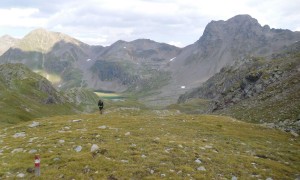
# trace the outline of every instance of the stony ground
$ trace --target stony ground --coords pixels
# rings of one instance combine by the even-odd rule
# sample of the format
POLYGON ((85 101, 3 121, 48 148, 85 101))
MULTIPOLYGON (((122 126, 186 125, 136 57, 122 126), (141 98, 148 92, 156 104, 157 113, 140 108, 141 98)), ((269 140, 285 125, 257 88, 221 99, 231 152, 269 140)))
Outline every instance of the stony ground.
POLYGON ((267 179, 295 179, 300 177, 300 148, 299 137, 295 137, 291 134, 253 124, 244 123, 228 117, 201 115, 185 115, 176 111, 158 110, 142 110, 138 108, 116 108, 108 110, 102 116, 97 113, 36 119, 32 121, 4 128, 0 132, 0 179, 18 178, 33 179, 138 179, 267 179), (35 178, 33 171, 35 154, 40 154, 41 160, 41 177, 35 178))

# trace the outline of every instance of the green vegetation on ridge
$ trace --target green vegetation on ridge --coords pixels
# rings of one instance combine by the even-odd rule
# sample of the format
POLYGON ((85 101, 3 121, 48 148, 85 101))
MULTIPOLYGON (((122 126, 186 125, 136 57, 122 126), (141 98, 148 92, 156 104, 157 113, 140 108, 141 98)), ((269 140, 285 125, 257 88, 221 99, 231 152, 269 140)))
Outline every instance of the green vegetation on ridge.
POLYGON ((73 114, 80 111, 89 112, 96 110, 96 104, 98 97, 91 90, 77 89, 71 89, 66 92, 58 92, 47 79, 33 72, 24 65, 20 64, 5 64, 0 66, 0 86, 1 90, 0 95, 0 125, 15 124, 24 121, 28 121, 38 117, 44 117, 58 115, 73 114))

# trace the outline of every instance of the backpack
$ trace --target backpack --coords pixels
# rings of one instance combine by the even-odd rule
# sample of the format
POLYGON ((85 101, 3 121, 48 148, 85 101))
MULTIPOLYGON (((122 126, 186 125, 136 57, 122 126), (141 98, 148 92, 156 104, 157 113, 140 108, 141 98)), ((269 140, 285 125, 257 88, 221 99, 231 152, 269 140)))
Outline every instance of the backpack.
POLYGON ((98 102, 98 106, 101 107, 103 107, 103 103, 104 105, 103 101, 99 100, 98 102))

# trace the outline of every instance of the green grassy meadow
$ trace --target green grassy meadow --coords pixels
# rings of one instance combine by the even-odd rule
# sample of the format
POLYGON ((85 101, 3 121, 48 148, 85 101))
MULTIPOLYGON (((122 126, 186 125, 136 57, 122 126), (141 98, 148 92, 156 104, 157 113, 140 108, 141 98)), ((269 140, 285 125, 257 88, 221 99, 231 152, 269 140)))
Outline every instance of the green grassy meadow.
POLYGON ((295 138, 291 134, 253 124, 242 122, 229 117, 208 115, 187 115, 174 110, 152 110, 128 106, 120 107, 106 107, 105 112, 102 116, 97 112, 90 114, 68 115, 33 119, 41 125, 31 128, 32 121, 4 127, 0 132, 0 178, 7 179, 15 179, 19 173, 25 174, 25 179, 230 179, 234 177, 241 179, 265 179, 269 177, 273 179, 295 179, 300 173, 300 148, 299 137, 295 138), (34 168, 34 154, 41 154, 41 177, 36 177, 31 173, 25 172, 29 168, 34 168), (93 143, 100 147, 96 152, 90 153, 93 143), (12 137, 17 133, 25 133, 25 137, 12 137), (83 149, 79 153, 74 150, 78 145, 83 149))

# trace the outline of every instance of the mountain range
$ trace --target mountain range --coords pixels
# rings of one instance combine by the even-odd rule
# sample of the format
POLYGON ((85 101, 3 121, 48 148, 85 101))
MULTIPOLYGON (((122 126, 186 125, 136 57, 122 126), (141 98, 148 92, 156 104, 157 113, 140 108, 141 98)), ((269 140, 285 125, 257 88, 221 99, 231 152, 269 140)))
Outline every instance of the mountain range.
POLYGON ((282 50, 300 40, 300 32, 293 32, 289 30, 276 29, 272 29, 267 25, 261 26, 257 20, 248 15, 238 15, 225 21, 212 21, 206 27, 202 36, 194 43, 183 48, 179 48, 168 44, 155 42, 148 39, 140 39, 129 42, 120 40, 111 45, 106 47, 100 46, 91 46, 62 33, 50 32, 44 29, 38 29, 31 32, 23 38, 19 40, 7 40, 7 37, 1 37, 0 42, 7 50, 0 56, 0 63, 23 63, 32 70, 42 75, 52 82, 56 88, 64 90, 75 87, 84 87, 91 88, 98 91, 108 91, 132 93, 139 97, 139 99, 147 104, 157 106, 161 105, 165 106, 176 102, 179 96, 192 89, 198 87, 211 77, 220 71, 222 68, 244 63, 251 57, 265 57, 282 50))

